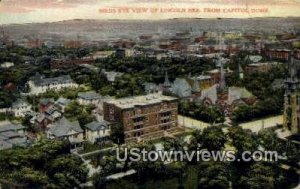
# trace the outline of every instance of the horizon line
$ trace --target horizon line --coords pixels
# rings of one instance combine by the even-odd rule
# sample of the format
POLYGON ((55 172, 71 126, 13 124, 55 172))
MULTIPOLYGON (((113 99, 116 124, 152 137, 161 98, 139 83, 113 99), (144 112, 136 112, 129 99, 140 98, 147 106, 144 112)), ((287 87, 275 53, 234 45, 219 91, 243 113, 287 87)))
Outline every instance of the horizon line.
POLYGON ((272 19, 279 18, 277 19, 292 18, 300 18, 300 16, 259 16, 255 17, 243 17, 239 18, 231 17, 217 17, 213 18, 209 17, 205 18, 206 17, 181 17, 175 18, 149 19, 103 19, 83 18, 78 18, 62 20, 49 22, 35 22, 17 23, 13 23, 1 24, 0 22, 0 26, 17 25, 39 24, 43 24, 50 23, 48 24, 55 23, 70 21, 86 21, 90 20, 97 21, 126 21, 124 22, 133 21, 158 21, 156 22, 162 21, 181 20, 188 20, 205 19, 209 20, 209 19, 213 20, 232 19, 241 19, 245 20, 250 19, 272 19))

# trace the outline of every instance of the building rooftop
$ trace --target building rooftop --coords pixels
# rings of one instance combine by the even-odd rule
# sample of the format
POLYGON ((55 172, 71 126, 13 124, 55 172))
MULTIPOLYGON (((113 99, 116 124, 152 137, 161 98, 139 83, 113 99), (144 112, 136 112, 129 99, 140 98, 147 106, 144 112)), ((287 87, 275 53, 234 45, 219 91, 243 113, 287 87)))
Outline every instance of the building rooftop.
POLYGON ((85 125, 85 127, 89 129, 90 130, 95 131, 108 129, 109 127, 109 122, 102 120, 101 122, 95 121, 92 122, 85 125))
POLYGON ((1 132, 0 135, 1 136, 8 138, 20 137, 18 136, 20 136, 17 132, 13 131, 4 131, 6 132, 1 132))
POLYGON ((218 85, 216 84, 206 89, 203 89, 201 92, 201 96, 200 98, 201 100, 210 99, 212 104, 215 104, 218 98, 217 95, 217 87, 218 85))
MULTIPOLYGON (((210 74, 213 74, 220 73, 220 69, 212 69, 214 70, 206 71, 206 72, 210 74)), ((233 71, 228 68, 229 69, 224 69, 225 73, 233 73, 233 71)))
POLYGON ((71 102, 71 100, 61 97, 55 102, 55 103, 62 106, 65 106, 71 102))
MULTIPOLYGON (((199 75, 201 76, 196 76, 197 80, 200 81, 205 80, 213 78, 212 77, 208 75, 199 75)), ((191 78, 194 79, 194 78, 195 77, 191 78)))
POLYGON ((32 78, 31 79, 34 83, 35 85, 40 86, 59 84, 66 83, 72 83, 74 82, 69 75, 63 75, 58 77, 50 78, 44 78, 44 76, 38 74, 32 78))
POLYGON ((71 122, 64 117, 59 120, 60 121, 55 122, 51 128, 49 129, 49 133, 53 134, 55 137, 59 137, 68 136, 72 131, 76 133, 82 133, 83 131, 80 126, 78 121, 71 122))
POLYGON ((109 82, 113 82, 117 79, 116 78, 122 77, 120 76, 123 76, 123 73, 119 72, 110 71, 110 72, 103 69, 101 72, 105 74, 106 77, 109 82))
POLYGON ((54 103, 54 98, 44 98, 40 99, 39 103, 40 105, 44 105, 44 106, 49 104, 50 103, 54 103))
POLYGON ((5 122, 0 122, 0 133, 10 131, 12 131, 24 129, 26 128, 20 124, 15 124, 8 121, 3 121, 5 122))
POLYGON ((143 106, 161 103, 165 101, 172 101, 177 100, 177 98, 169 96, 165 96, 159 93, 153 93, 155 94, 150 94, 142 96, 129 97, 129 98, 116 99, 107 101, 107 103, 112 104, 113 104, 118 107, 124 109, 128 109, 133 108, 136 106, 143 106))
POLYGON ((22 99, 18 99, 17 101, 12 104, 12 108, 16 109, 19 108, 26 106, 29 106, 29 104, 23 100, 22 99))
POLYGON ((172 83, 172 87, 171 89, 172 93, 176 95, 181 98, 186 97, 188 97, 192 95, 192 87, 190 85, 185 79, 181 78, 176 78, 173 84, 172 83))
POLYGON ((13 145, 12 144, 5 141, 1 141, 0 139, 0 150, 9 149, 13 147, 13 145))
POLYGON ((276 62, 266 62, 262 63, 255 63, 249 64, 246 66, 254 67, 258 67, 272 65, 281 65, 284 63, 276 62))
POLYGON ((94 91, 91 91, 87 92, 82 92, 78 93, 78 97, 85 100, 96 100, 101 99, 101 96, 95 92, 94 91))
POLYGON ((228 92, 228 104, 231 104, 236 100, 248 98, 250 98, 254 97, 252 93, 249 92, 246 88, 234 87, 229 87, 228 92))

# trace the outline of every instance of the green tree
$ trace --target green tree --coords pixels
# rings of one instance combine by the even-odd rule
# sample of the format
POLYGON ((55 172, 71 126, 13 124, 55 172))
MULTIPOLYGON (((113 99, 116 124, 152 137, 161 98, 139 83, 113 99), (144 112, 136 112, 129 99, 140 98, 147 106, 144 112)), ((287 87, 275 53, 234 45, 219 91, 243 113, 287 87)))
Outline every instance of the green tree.
POLYGON ((198 188, 209 189, 217 189, 215 188, 221 189, 225 189, 229 188, 229 181, 230 183, 228 176, 228 166, 226 163, 222 162, 217 162, 210 161, 206 162, 201 162, 199 166, 199 179, 198 188))
POLYGON ((200 138, 198 139, 200 144, 203 146, 201 147, 209 150, 209 151, 213 151, 222 150, 224 147, 227 140, 226 134, 223 132, 221 127, 213 126, 205 128, 201 134, 200 138))
POLYGON ((251 166, 248 172, 246 172, 245 176, 242 176, 240 181, 241 185, 242 188, 249 189, 271 189, 275 188, 275 176, 274 171, 271 166, 266 165, 262 163, 255 163, 255 164, 251 166))
POLYGON ((125 137, 124 132, 124 128, 122 124, 117 123, 113 123, 111 126, 111 133, 110 137, 113 142, 117 144, 122 144, 126 141, 124 141, 125 137))
POLYGON ((57 187, 64 188, 79 187, 81 183, 85 183, 87 180, 88 169, 83 165, 81 159, 77 157, 71 155, 67 155, 69 156, 62 156, 55 159, 49 162, 47 166, 47 172, 49 176, 54 182, 57 187))

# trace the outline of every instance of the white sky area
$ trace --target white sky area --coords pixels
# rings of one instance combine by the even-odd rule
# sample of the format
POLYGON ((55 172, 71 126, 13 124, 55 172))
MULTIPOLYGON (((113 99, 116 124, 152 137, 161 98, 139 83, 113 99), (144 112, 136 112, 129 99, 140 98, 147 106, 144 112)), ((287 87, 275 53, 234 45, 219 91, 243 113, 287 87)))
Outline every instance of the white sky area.
POLYGON ((133 19, 151 19, 155 20, 159 19, 182 18, 238 18, 261 17, 284 17, 289 16, 300 17, 300 0, 2 0, 0 3, 0 24, 24 23, 41 22, 50 22, 74 19, 124 19, 128 20, 133 19), (220 9, 220 12, 210 12, 204 11, 213 8, 220 9), (143 8, 144 12, 135 13, 135 8, 143 8), (246 9, 247 7, 250 12, 240 12, 240 9, 246 9), (264 12, 255 11, 258 9, 268 9, 264 12), (169 12, 175 10, 175 12, 169 12), (101 8, 102 12, 99 11, 101 8))

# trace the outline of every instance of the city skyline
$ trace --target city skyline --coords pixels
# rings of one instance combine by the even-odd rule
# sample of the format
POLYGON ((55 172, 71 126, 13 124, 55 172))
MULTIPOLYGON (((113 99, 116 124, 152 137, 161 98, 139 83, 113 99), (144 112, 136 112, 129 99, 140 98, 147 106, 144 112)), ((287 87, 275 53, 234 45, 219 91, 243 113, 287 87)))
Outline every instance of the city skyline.
POLYGON ((270 0, 262 2, 255 0, 228 0, 224 1, 216 0, 203 0, 199 1, 191 0, 127 0, 120 2, 116 0, 91 0, 87 1, 77 0, 44 0, 40 1, 30 0, 21 1, 15 0, 2 0, 0 3, 0 24, 14 24, 52 22, 75 19, 101 19, 105 20, 110 19, 131 20, 138 19, 156 20, 178 18, 242 18, 265 17, 284 17, 291 16, 296 17, 300 16, 299 10, 300 2, 293 0, 270 0), (260 9, 266 10, 261 13, 260 9))

